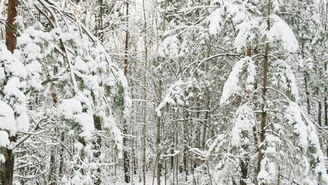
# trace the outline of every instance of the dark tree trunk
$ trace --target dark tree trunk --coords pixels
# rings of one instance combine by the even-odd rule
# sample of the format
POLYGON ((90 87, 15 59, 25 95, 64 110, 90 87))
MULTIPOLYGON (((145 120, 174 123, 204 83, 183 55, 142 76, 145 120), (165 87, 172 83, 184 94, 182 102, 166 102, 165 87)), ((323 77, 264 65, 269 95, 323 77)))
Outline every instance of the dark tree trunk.
POLYGON ((245 185, 247 184, 246 181, 248 174, 248 162, 246 162, 242 159, 240 160, 241 174, 240 185, 245 185))
MULTIPOLYGON (((19 0, 8 0, 8 8, 6 34, 6 41, 7 49, 13 53, 13 52, 16 47, 17 39, 15 34, 16 30, 16 26, 14 24, 15 19, 17 15, 18 1, 19 0)), ((4 185, 12 185, 13 181, 14 163, 14 154, 12 150, 10 149, 5 149, 4 153, 5 161, 3 165, 2 163, 2 169, 1 184, 4 185)), ((10 139, 11 142, 16 142, 16 136, 11 136, 10 139)))
MULTIPOLYGON (((5 162, 2 166, 2 175, 1 184, 4 185, 12 185, 13 180, 14 162, 14 155, 11 149, 6 149, 4 153, 5 161, 5 162)), ((15 136, 14 138, 13 136, 11 139, 12 142, 12 139, 16 140, 15 136)))
MULTIPOLYGON (((123 139, 123 147, 124 145, 123 153, 124 177, 124 181, 127 183, 131 182, 130 181, 130 165, 129 152, 126 150, 127 146, 127 139, 125 136, 123 139)), ((128 48, 129 48, 128 44, 129 40, 128 23, 129 8, 129 4, 127 1, 126 6, 126 17, 127 15, 126 22, 127 26, 125 36, 125 51, 124 70, 124 74, 127 78, 128 68, 128 48)), ((128 133, 127 126, 127 122, 128 121, 124 120, 123 125, 123 134, 126 136, 128 133)))
MULTIPOLYGON (((260 138, 258 156, 258 170, 260 173, 261 169, 261 162, 263 161, 264 155, 263 151, 265 148, 264 144, 265 140, 265 132, 266 132, 265 128, 267 124, 267 113, 265 107, 267 96, 267 87, 268 67, 268 61, 269 47, 269 43, 267 42, 265 46, 265 52, 263 64, 263 74, 262 89, 262 93, 261 114, 260 133, 260 138)), ((270 28, 270 20, 269 18, 270 14, 271 4, 270 0, 268 0, 268 13, 267 15, 268 19, 267 23, 268 31, 270 28)))
MULTIPOLYGON (((96 139, 93 144, 94 146, 94 150, 95 150, 93 154, 94 157, 97 162, 101 162, 100 160, 101 150, 100 152, 101 146, 101 141, 102 141, 100 136, 96 136, 96 139)), ((93 115, 95 129, 98 131, 100 131, 102 130, 102 126, 101 125, 102 121, 101 117, 97 116, 98 115, 93 115)), ((101 180, 100 176, 101 174, 101 170, 99 166, 97 169, 97 175, 94 180, 94 185, 99 185, 101 184, 101 180)))
POLYGON ((8 0, 8 10, 7 19, 6 36, 6 41, 7 49, 13 53, 14 49, 16 49, 16 47, 17 39, 15 34, 16 30, 16 26, 14 24, 15 19, 17 15, 18 1, 19 0, 8 0))

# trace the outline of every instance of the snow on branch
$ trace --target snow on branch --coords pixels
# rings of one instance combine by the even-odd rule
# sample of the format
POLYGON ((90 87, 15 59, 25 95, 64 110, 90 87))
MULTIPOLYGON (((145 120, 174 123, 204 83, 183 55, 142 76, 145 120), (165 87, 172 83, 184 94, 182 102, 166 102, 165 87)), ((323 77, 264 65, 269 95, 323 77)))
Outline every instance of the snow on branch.
POLYGON ((228 99, 235 94, 240 94, 243 88, 248 91, 252 91, 254 87, 253 84, 255 79, 256 71, 256 67, 253 60, 249 57, 245 57, 237 62, 234 66, 231 73, 230 72, 229 76, 224 85, 222 95, 220 101, 220 105, 222 105, 228 103, 228 99), (246 72, 246 80, 244 81, 240 81, 240 78, 244 69, 246 72), (240 84, 245 84, 245 87, 241 87, 243 86, 240 84))
POLYGON ((272 73, 272 75, 270 80, 275 87, 281 88, 291 94, 293 99, 295 99, 297 103, 299 97, 298 92, 297 84, 296 83, 296 79, 291 67, 286 61, 282 60, 276 60, 272 62, 271 65, 274 70, 272 73))
POLYGON ((308 180, 312 181, 314 184, 318 184, 318 182, 323 182, 328 183, 328 176, 326 172, 325 165, 324 156, 320 146, 319 138, 314 125, 301 109, 295 102, 289 102, 289 105, 286 109, 286 113, 285 117, 290 125, 293 125, 294 131, 298 137, 300 145, 307 156, 308 160, 309 168, 307 169, 309 174, 311 175, 308 180))
POLYGON ((250 144, 250 137, 252 137, 252 127, 254 126, 255 122, 255 118, 253 112, 253 111, 246 103, 238 108, 236 112, 234 121, 234 125, 231 133, 232 139, 231 141, 233 146, 247 145, 250 144))
POLYGON ((272 14, 271 13, 270 18, 273 22, 273 24, 268 33, 267 34, 267 38, 269 42, 273 42, 273 41, 277 40, 281 42, 282 46, 286 51, 291 52, 296 52, 296 51, 298 48, 299 47, 298 42, 292 30, 288 24, 278 16, 274 14, 272 14))

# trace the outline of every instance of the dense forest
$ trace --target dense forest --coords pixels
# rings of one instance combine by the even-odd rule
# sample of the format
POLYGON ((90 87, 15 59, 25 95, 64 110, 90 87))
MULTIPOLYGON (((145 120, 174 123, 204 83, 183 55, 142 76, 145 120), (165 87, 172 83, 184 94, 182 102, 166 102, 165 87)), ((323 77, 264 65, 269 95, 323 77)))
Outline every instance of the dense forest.
POLYGON ((7 185, 227 185, 328 185, 328 32, 328 2, 324 0, 100 0, 0 0, 0 185, 7 185))

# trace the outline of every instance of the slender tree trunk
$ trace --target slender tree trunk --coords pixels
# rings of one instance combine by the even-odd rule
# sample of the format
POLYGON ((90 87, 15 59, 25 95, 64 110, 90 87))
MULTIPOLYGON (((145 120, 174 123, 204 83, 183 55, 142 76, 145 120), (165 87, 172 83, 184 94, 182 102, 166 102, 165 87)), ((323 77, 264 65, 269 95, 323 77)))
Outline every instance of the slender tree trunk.
MULTIPOLYGON (((327 86, 325 87, 324 104, 324 118, 325 126, 328 126, 328 102, 327 98, 328 90, 327 86)), ((325 3, 324 8, 325 6, 324 13, 325 15, 324 30, 327 31, 328 15, 327 16, 328 11, 327 13, 328 7, 328 3, 325 3)), ((328 63, 326 60, 324 63, 324 69, 327 73, 328 67, 328 63)), ((328 156, 328 147, 327 149, 327 158, 328 156)))
POLYGON ((97 20, 96 35, 100 41, 103 41, 103 33, 104 35, 102 28, 103 30, 103 19, 104 9, 104 5, 103 0, 98 0, 99 12, 97 20))
POLYGON ((162 165, 161 160, 161 150, 160 146, 161 140, 161 119, 159 116, 157 119, 157 130, 156 143, 157 151, 156 155, 157 161, 157 175, 156 173, 157 179, 157 185, 160 185, 161 183, 161 178, 160 180, 161 174, 162 165))
MULTIPOLYGON (((124 133, 123 142, 123 146, 124 150, 123 153, 124 177, 124 181, 127 183, 131 182, 130 181, 130 165, 129 152, 125 149, 127 149, 127 140, 126 136, 128 133, 127 126, 128 128, 127 123, 125 119, 123 122, 123 135, 124 133)), ((128 68, 128 54, 129 44, 128 46, 129 40, 128 22, 129 10, 129 2, 127 2, 126 5, 126 23, 127 25, 125 35, 125 51, 124 70, 124 74, 127 78, 128 68)))
MULTIPOLYGON (((309 85, 308 81, 309 75, 307 71, 304 71, 303 74, 305 89, 306 98, 307 106, 307 112, 309 116, 310 114, 311 105, 310 102, 310 98, 309 85)), ((302 43, 302 57, 304 60, 304 52, 305 48, 304 47, 304 43, 302 43)))
MULTIPOLYGON (((55 165, 56 157, 56 146, 52 146, 54 147, 51 147, 50 165, 49 174, 49 179, 50 185, 56 185, 56 163, 55 165)), ((56 106, 57 102, 57 94, 53 86, 50 87, 51 92, 52 100, 53 105, 56 106)), ((58 134, 58 128, 55 128, 55 132, 56 130, 58 134)), ((57 137, 57 135, 53 136, 56 137, 57 137)))
MULTIPOLYGON (((258 169, 260 173, 261 167, 261 163, 263 159, 264 155, 263 151, 265 147, 264 148, 265 134, 265 128, 267 124, 267 114, 266 110, 267 88, 268 65, 268 59, 269 47, 269 43, 267 42, 265 46, 265 52, 263 64, 263 72, 262 91, 262 95, 261 112, 261 116, 260 135, 259 151, 258 154, 259 154, 258 159, 258 169)), ((270 20, 269 15, 270 17, 271 2, 272 1, 268 0, 268 6, 267 13, 268 11, 267 20, 268 18, 267 23, 268 29, 270 29, 270 20)))
MULTIPOLYGON (((202 144, 202 149, 205 150, 207 138, 207 127, 209 126, 210 122, 210 102, 209 89, 207 86, 205 89, 205 104, 208 110, 205 114, 205 119, 203 127, 202 144)), ((208 49, 207 52, 206 56, 209 57, 211 53, 211 38, 207 44, 208 49)), ((205 70, 207 74, 209 70, 209 65, 207 62, 205 65, 205 70)))
POLYGON ((167 162, 165 159, 164 166, 164 185, 167 185, 167 162))
MULTIPOLYGON (((94 143, 93 142, 95 151, 93 154, 94 157, 97 162, 101 162, 100 159, 101 151, 100 153, 101 145, 101 137, 97 135, 96 140, 94 143)), ((97 116, 98 115, 93 115, 94 122, 95 128, 97 131, 101 131, 102 130, 102 126, 101 125, 102 121, 101 117, 97 116)), ((99 185, 101 184, 101 180, 100 176, 101 174, 101 170, 98 166, 97 171, 97 175, 94 180, 94 185, 99 185)))
MULTIPOLYGON (((15 32, 16 32, 16 27, 14 24, 15 19, 17 15, 18 4, 18 0, 8 0, 8 8, 6 34, 6 43, 7 49, 13 53, 13 52, 16 47, 17 40, 15 32)), ((5 161, 2 165, 2 171, 1 184, 4 185, 12 185, 13 181, 14 165, 14 154, 12 149, 6 148, 4 152, 5 161)), ((10 142, 16 142, 16 136, 10 136, 10 139, 9 137, 10 142)))
MULTIPOLYGON (((142 173, 143 185, 146 185, 146 137, 147 113, 146 108, 147 110, 147 105, 146 101, 144 101, 143 106, 143 117, 142 134, 142 173)), ((145 87, 144 92, 144 100, 147 100, 147 80, 145 75, 144 80, 145 87)), ((145 69, 147 69, 147 64, 145 64, 145 69)))
POLYGON ((246 181, 248 176, 248 163, 243 160, 245 159, 240 159, 240 163, 239 166, 240 164, 241 174, 240 185, 247 185, 246 181))
MULTIPOLYGON (((188 169, 188 151, 189 131, 188 127, 189 121, 189 114, 187 111, 182 114, 186 115, 184 116, 183 127, 183 171, 185 176, 185 180, 187 183, 188 169)), ((187 107, 186 108, 187 110, 187 107)))
MULTIPOLYGON (((327 100, 328 102, 327 97, 328 89, 326 86, 325 90, 324 101, 324 119, 325 125, 327 128, 328 124, 328 104, 327 100)), ((327 72, 327 65, 328 65, 326 61, 324 65, 325 72, 326 70, 327 72)), ((326 157, 328 157, 328 146, 326 146, 326 157)))
MULTIPOLYGON (((136 142, 135 138, 132 138, 131 143, 131 160, 132 160, 130 168, 132 170, 130 182, 131 182, 131 185, 135 184, 134 183, 134 177, 137 173, 137 167, 136 150, 136 142)), ((132 126, 132 124, 130 123, 137 122, 135 115, 135 112, 133 108, 132 107, 132 112, 130 112, 131 118, 130 117, 129 122, 131 126, 131 131, 130 129, 131 135, 135 135, 136 133, 136 132, 132 126)), ((134 92, 133 86, 134 85, 130 84, 131 88, 131 92, 134 92)), ((135 98, 133 94, 131 94, 131 98, 133 99, 135 98)))
MULTIPOLYGON (((179 169, 180 171, 179 166, 180 166, 179 161, 179 157, 180 156, 176 155, 175 166, 175 182, 176 180, 175 184, 178 185, 179 183, 179 169)), ((175 135, 175 148, 178 149, 179 137, 179 130, 178 126, 176 126, 175 135)))
MULTIPOLYGON (((161 140, 161 131, 162 133, 161 126, 162 124, 161 117, 157 117, 157 121, 156 128, 157 132, 156 139, 156 161, 157 175, 156 173, 157 179, 157 185, 160 185, 161 183, 161 178, 160 180, 161 174, 162 165, 161 156, 161 146, 160 148, 161 140)), ((158 100, 161 100, 162 98, 162 72, 160 71, 158 87, 158 100)))
POLYGON ((49 181, 50 185, 56 185, 55 171, 56 169, 55 162, 56 156, 55 158, 56 154, 55 152, 56 148, 54 147, 52 147, 51 150, 50 162, 49 177, 49 181))
MULTIPOLYGON (((239 184, 241 185, 245 185, 247 184, 246 181, 248 177, 248 164, 246 160, 244 159, 246 158, 240 158, 239 160, 239 164, 241 175, 241 179, 240 177, 239 184)), ((246 57, 251 57, 252 53, 252 48, 250 47, 249 46, 246 50, 246 57)), ((256 131, 256 126, 254 126, 253 129, 254 133, 254 137, 257 138, 256 131)), ((256 139, 254 140, 256 141, 256 139)), ((254 142, 256 143, 258 142, 254 142)))
MULTIPOLYGON (((328 126, 328 107, 327 96, 328 90, 327 85, 324 90, 325 94, 324 92, 325 96, 324 94, 324 120, 325 126, 328 126)), ((324 64, 324 68, 326 72, 327 70, 327 65, 328 65, 326 61, 324 64)))
MULTIPOLYGON (((59 158, 60 162, 58 163, 60 163, 59 166, 59 176, 60 178, 63 177, 65 172, 64 171, 65 166, 64 151, 65 153, 64 147, 61 147, 61 148, 59 156, 60 160, 59 158)), ((63 144, 65 140, 65 137, 64 132, 60 132, 60 140, 63 144)))
MULTIPOLYGON (((146 132, 147 120, 147 100, 148 96, 147 92, 148 88, 147 76, 148 75, 144 74, 144 82, 145 86, 144 93, 144 99, 143 116, 142 135, 142 170, 143 180, 143 184, 146 185, 146 138, 147 130, 146 132)), ((147 22, 146 17, 145 2, 144 0, 142 1, 143 11, 143 16, 144 22, 143 26, 144 36, 144 58, 145 62, 144 71, 147 72, 148 70, 148 57, 147 38, 147 22)), ((159 158, 156 159, 159 160, 159 158)))
POLYGON ((322 103, 319 97, 320 97, 319 92, 319 87, 317 87, 317 91, 318 101, 318 118, 317 116, 319 126, 322 126, 322 103))

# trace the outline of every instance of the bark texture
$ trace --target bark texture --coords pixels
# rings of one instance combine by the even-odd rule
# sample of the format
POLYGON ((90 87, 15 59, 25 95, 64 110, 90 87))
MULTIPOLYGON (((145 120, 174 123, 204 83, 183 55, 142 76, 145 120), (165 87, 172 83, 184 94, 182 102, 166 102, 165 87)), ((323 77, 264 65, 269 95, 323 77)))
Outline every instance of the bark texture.
MULTIPOLYGON (((17 39, 15 34, 16 30, 16 26, 14 24, 15 19, 17 16, 18 0, 8 0, 7 20, 6 35, 6 43, 7 49, 13 53, 13 52, 16 48, 17 39)), ((13 181, 14 163, 14 154, 12 149, 6 148, 4 152, 5 162, 2 166, 2 170, 1 183, 3 185, 12 185, 13 181)), ((12 136, 9 138, 11 142, 15 142, 16 140, 16 136, 12 136)))

